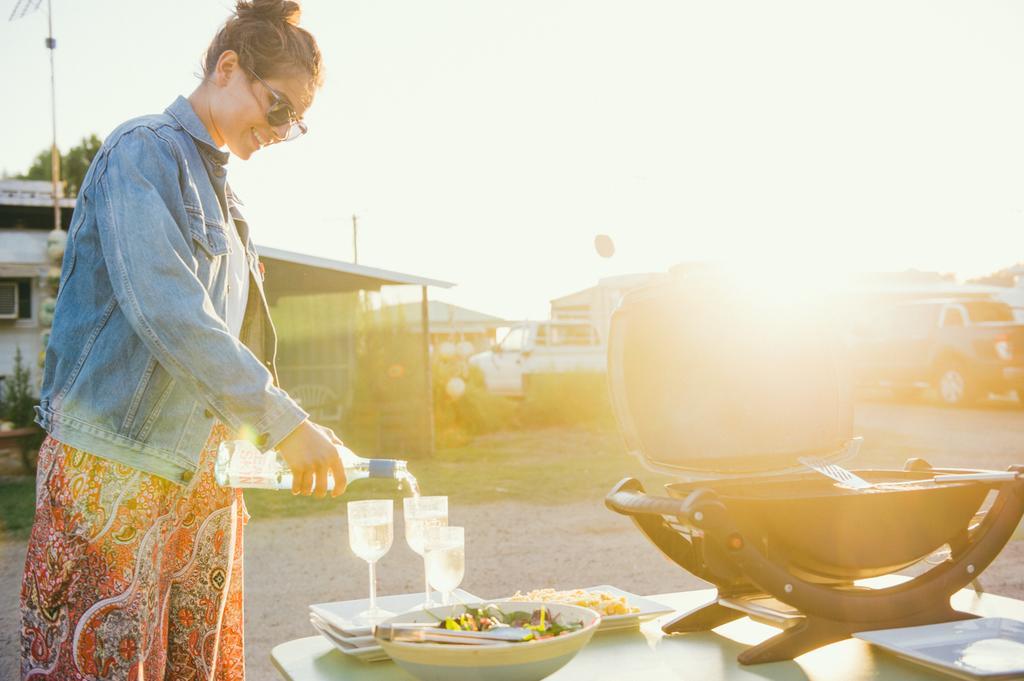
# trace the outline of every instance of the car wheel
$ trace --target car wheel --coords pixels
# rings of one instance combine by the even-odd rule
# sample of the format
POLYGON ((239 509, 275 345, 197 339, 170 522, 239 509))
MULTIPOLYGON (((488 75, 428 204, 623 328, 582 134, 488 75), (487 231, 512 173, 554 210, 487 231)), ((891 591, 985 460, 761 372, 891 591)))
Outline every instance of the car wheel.
POLYGON ((939 395, 943 402, 950 406, 960 406, 972 402, 976 397, 973 384, 961 364, 955 363, 949 363, 940 368, 937 379, 937 387, 939 395))

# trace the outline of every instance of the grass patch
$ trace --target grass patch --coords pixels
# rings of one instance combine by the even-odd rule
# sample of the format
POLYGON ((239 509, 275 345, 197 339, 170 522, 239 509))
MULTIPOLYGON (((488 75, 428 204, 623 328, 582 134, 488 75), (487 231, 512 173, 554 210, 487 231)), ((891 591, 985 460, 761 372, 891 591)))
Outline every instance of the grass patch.
MULTIPOLYGON (((649 472, 633 457, 627 454, 617 431, 576 427, 561 427, 537 430, 500 432, 476 437, 469 445, 439 449, 431 459, 410 460, 410 470, 417 476, 423 495, 448 495, 451 503, 458 506, 505 501, 524 502, 542 507, 590 500, 598 505, 613 485, 625 476, 637 477, 653 492, 670 478, 649 472)), ((397 490, 393 482, 364 480, 356 483, 340 498, 322 500, 293 496, 285 491, 249 490, 245 493, 246 505, 254 520, 335 513, 343 515, 347 501, 372 498, 401 498, 409 492, 397 490)), ((0 529, 5 539, 26 538, 32 523, 34 508, 34 479, 13 478, 0 483, 0 529)))
POLYGON ((34 519, 35 501, 35 479, 28 477, 11 477, 0 479, 0 537, 7 539, 23 539, 27 538, 34 519))
MULTIPOLYGON (((411 460, 408 466, 419 481, 422 495, 448 495, 451 504, 460 506, 503 501, 525 502, 542 506, 563 504, 589 500, 599 504, 613 485, 626 476, 637 477, 653 492, 670 478, 649 472, 633 457, 627 454, 617 431, 589 429, 579 426, 526 431, 502 432, 477 437, 467 446, 439 449, 431 459, 411 460)), ((356 482, 341 498, 319 500, 292 496, 288 493, 259 490, 246 491, 246 504, 254 519, 344 512, 344 504, 349 501, 371 498, 400 498, 408 493, 396 490, 393 483, 373 481, 356 482)))

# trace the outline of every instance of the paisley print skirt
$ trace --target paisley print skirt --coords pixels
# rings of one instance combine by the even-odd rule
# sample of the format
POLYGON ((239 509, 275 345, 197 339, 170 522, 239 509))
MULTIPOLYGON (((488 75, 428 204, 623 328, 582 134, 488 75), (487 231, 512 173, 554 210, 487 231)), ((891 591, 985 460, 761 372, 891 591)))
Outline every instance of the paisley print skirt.
POLYGON ((202 452, 199 471, 185 487, 46 438, 39 454, 35 520, 31 534, 21 592, 21 678, 72 681, 88 679, 240 681, 244 679, 242 529, 247 518, 240 490, 220 488, 212 478, 217 445, 230 435, 226 427, 217 424, 202 452))

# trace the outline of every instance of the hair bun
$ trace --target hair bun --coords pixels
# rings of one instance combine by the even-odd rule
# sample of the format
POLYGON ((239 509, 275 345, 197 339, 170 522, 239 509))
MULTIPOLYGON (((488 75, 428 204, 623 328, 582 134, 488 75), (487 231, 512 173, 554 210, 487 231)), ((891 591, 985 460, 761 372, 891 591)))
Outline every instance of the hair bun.
POLYGON ((252 0, 247 2, 241 0, 237 3, 235 13, 239 18, 250 18, 273 22, 280 22, 298 26, 301 15, 301 8, 298 2, 291 0, 252 0))

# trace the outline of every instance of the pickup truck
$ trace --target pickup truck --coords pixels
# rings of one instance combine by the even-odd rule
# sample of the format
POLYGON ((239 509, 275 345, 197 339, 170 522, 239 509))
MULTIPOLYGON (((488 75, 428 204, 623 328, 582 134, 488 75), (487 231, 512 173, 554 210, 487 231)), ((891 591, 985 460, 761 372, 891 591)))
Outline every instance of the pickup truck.
POLYGON ((540 374, 575 372, 607 372, 607 350, 592 324, 585 322, 555 321, 522 322, 512 327, 499 343, 495 344, 492 349, 472 356, 468 362, 481 370, 487 389, 491 392, 512 396, 522 396, 531 377, 540 374))
POLYGON ((985 397, 990 393, 1005 393, 1015 389, 1019 401, 1024 402, 1024 323, 1016 322, 1013 309, 1005 303, 988 299, 951 298, 900 303, 882 312, 872 322, 855 331, 854 352, 855 368, 859 384, 890 387, 898 396, 909 397, 928 387, 934 387, 943 401, 950 405, 964 405, 985 397))

